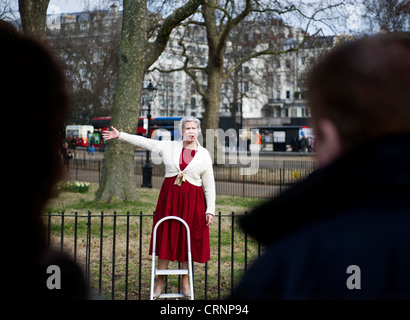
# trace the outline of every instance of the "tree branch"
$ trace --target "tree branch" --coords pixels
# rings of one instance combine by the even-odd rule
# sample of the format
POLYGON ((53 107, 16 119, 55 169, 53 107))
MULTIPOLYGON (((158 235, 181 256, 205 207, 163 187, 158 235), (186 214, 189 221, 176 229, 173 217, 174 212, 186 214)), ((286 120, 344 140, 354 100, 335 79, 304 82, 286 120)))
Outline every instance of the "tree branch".
POLYGON ((147 60, 146 69, 147 69, 156 61, 165 48, 169 39, 171 33, 174 28, 184 20, 190 16, 195 13, 195 12, 202 3, 203 0, 191 0, 181 7, 177 9, 169 16, 165 20, 162 24, 159 30, 155 41, 148 44, 148 48, 146 56, 146 62, 147 60))
POLYGON ((230 21, 229 21, 227 25, 221 34, 218 44, 217 48, 217 52, 221 52, 222 51, 225 44, 228 36, 232 29, 248 16, 248 15, 252 10, 252 0, 246 0, 246 5, 243 11, 236 17, 230 21))
POLYGON ((307 33, 309 28, 312 21, 316 21, 316 15, 323 11, 338 7, 342 5, 342 2, 336 4, 328 6, 325 8, 321 8, 315 11, 311 16, 307 16, 297 8, 293 5, 282 10, 266 9, 277 13, 281 12, 283 14, 291 11, 295 11, 299 13, 303 17, 307 18, 308 22, 304 31, 304 36, 301 42, 295 47, 290 48, 285 50, 276 50, 268 49, 253 53, 243 58, 238 61, 224 73, 223 78, 224 80, 229 77, 234 70, 238 68, 244 63, 254 58, 264 55, 278 55, 287 53, 297 51, 306 43, 307 39, 315 36, 322 32, 321 28, 308 38, 307 33))
POLYGON ((303 39, 298 45, 298 46, 283 50, 278 50, 268 49, 253 53, 239 60, 231 67, 224 73, 223 78, 224 80, 229 77, 234 70, 238 68, 244 63, 254 58, 264 55, 279 55, 283 54, 300 50, 300 49, 306 42, 308 38, 312 38, 314 37, 321 32, 321 29, 316 32, 316 33, 309 37, 306 36, 306 32, 303 39))
POLYGON ((185 44, 181 40, 179 43, 183 48, 182 56, 186 58, 185 59, 183 69, 188 76, 195 82, 196 89, 199 95, 200 94, 203 98, 205 94, 201 87, 199 80, 196 76, 194 72, 191 71, 196 70, 200 70, 206 72, 207 72, 207 68, 196 68, 188 67, 189 60, 190 60, 188 55, 187 52, 185 44))

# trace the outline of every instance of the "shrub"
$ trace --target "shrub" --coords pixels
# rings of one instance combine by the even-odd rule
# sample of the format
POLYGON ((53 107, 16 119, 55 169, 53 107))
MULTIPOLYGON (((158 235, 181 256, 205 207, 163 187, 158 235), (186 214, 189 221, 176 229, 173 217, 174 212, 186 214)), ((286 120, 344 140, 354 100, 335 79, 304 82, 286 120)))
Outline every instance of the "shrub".
POLYGON ((68 181, 62 184, 57 187, 57 194, 60 192, 64 192, 83 193, 87 193, 89 189, 90 183, 86 182, 72 181, 68 181))

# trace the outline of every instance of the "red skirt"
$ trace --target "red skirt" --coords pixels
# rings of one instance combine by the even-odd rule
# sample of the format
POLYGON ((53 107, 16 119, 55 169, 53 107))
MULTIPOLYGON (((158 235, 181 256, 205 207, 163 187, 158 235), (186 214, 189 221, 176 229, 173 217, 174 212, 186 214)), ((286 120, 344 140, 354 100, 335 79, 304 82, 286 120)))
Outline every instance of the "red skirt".
MULTIPOLYGON (((205 214, 206 210, 205 199, 202 187, 194 186, 187 181, 183 182, 181 186, 173 185, 177 176, 165 178, 160 191, 159 197, 154 216, 153 228, 158 221, 164 217, 169 216, 176 216, 182 218, 188 225, 190 229, 191 241, 191 249, 192 259, 194 262, 203 263, 210 260, 210 250, 209 227, 206 227, 205 214)), ((187 250, 186 231, 184 225, 180 222, 176 220, 168 220, 161 223, 157 230, 156 248, 155 252, 159 259, 182 262, 187 261, 187 250)), ((152 255, 153 236, 151 240, 149 254, 152 255)))

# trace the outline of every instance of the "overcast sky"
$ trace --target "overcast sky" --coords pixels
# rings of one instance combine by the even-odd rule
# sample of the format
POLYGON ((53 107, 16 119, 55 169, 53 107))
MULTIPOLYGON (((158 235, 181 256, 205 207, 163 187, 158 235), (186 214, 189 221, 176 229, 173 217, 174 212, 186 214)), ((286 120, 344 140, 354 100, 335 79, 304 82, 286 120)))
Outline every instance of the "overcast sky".
MULTIPOLYGON (((84 11, 89 9, 93 9, 101 3, 105 1, 97 0, 50 0, 48 9, 47 14, 58 13, 66 13, 79 12, 84 11)), ((119 6, 123 1, 111 1, 113 3, 117 3, 119 6)))
MULTIPOLYGON (((122 11, 122 0, 50 0, 47 12, 49 14, 71 13, 92 10, 99 8, 108 8, 112 3, 116 3, 122 11)), ((332 35, 342 33, 353 33, 360 31, 362 23, 360 5, 346 5, 347 10, 349 11, 347 25, 349 27, 337 27, 336 29, 332 30, 322 23, 312 23, 311 28, 307 31, 312 34, 315 33, 318 28, 322 28, 325 35, 332 35)), ((341 0, 303 0, 303 3, 319 3, 323 5, 326 3, 340 3, 341 0)), ((19 17, 18 8, 18 0, 11 0, 12 7, 14 12, 13 19, 17 19, 19 17)), ((303 28, 305 27, 306 21, 300 24, 299 25, 298 21, 291 18, 284 21, 286 23, 303 28)), ((348 2, 360 4, 362 0, 346 0, 346 4, 348 2)), ((285 4, 287 0, 283 0, 285 4)))
MULTIPOLYGON (((108 0, 50 0, 47 14, 71 13, 85 11, 94 9, 98 7, 105 7, 111 3, 117 3, 121 10, 122 1, 108 0)), ((334 35, 334 33, 346 33, 357 32, 360 30, 361 18, 360 16, 361 12, 359 6, 351 6, 346 6, 349 13, 349 17, 347 23, 348 28, 346 29, 340 27, 335 30, 331 30, 323 24, 317 25, 313 28, 322 28, 325 34, 329 34, 334 35)), ((304 0, 305 3, 314 2, 318 2, 318 0, 304 0)), ((310 33, 314 33, 316 31, 311 28, 310 33)), ((330 4, 334 1, 328 0, 330 4)), ((362 1, 355 1, 356 3, 360 3, 362 1)), ((340 2, 340 0, 335 0, 335 2, 340 2)), ((305 26, 301 25, 302 29, 305 26)), ((297 22, 293 23, 297 25, 297 22)))

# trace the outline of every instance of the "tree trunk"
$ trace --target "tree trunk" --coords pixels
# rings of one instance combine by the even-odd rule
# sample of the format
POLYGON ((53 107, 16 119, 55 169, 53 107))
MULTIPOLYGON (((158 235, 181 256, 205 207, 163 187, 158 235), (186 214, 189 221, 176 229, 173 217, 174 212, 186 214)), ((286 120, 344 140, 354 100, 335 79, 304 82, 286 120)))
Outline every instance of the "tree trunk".
MULTIPOLYGON (((146 1, 128 1, 124 0, 124 7, 122 33, 122 38, 118 55, 118 75, 111 124, 119 130, 127 133, 136 134, 139 115, 143 81, 145 72, 145 66, 144 55, 145 55, 147 16, 146 1), (138 32, 140 29, 145 31, 138 32)), ((134 171, 134 159, 135 147, 129 144, 115 140, 107 141, 107 146, 104 157, 102 180, 96 198, 97 201, 111 202, 112 201, 137 201, 137 195, 134 171)))
MULTIPOLYGON (((205 104, 204 123, 204 127, 207 129, 211 129, 216 130, 219 125, 220 97, 220 91, 222 83, 223 67, 223 58, 220 43, 220 37, 216 20, 216 10, 217 4, 215 0, 206 0, 203 5, 202 10, 207 32, 207 39, 209 51, 208 52, 208 66, 207 68, 208 84, 203 96, 205 104)), ((217 152, 216 148, 219 144, 214 142, 214 156, 216 156, 217 152)), ((206 141, 206 135, 204 135, 204 145, 210 143, 206 141)))
POLYGON ((35 36, 35 37, 44 38, 45 34, 46 22, 46 15, 48 6, 50 0, 19 0, 19 10, 21 18, 22 26, 24 33, 35 36))
MULTIPOLYGON (((104 158, 102 177, 96 200, 105 202, 118 201, 137 201, 138 197, 136 186, 134 170, 134 163, 135 147, 127 143, 116 140, 111 140, 107 142, 104 158)), ((119 130, 127 133, 136 134, 139 111, 139 102, 141 99, 141 86, 133 87, 133 85, 143 83, 144 72, 137 70, 138 66, 132 66, 128 63, 120 62, 120 66, 119 70, 124 69, 122 76, 118 76, 117 86, 111 124, 119 130)))
MULTIPOLYGON (((190 0, 167 17, 159 28, 156 40, 152 42, 148 41, 149 16, 147 10, 147 0, 123 0, 123 20, 121 42, 118 57, 118 75, 111 124, 120 131, 136 134, 144 76, 147 70, 158 58, 165 48, 172 30, 182 21, 194 13, 203 0, 190 0)), ((137 201, 137 195, 134 171, 134 146, 116 140, 107 142, 107 147, 104 157, 102 180, 95 200, 109 202, 119 200, 137 201)))
POLYGON ((205 107, 204 120, 204 128, 208 129, 212 129, 212 135, 205 134, 203 136, 204 142, 203 140, 204 145, 208 150, 210 152, 213 159, 214 163, 218 163, 218 156, 220 155, 221 147, 221 143, 218 138, 216 129, 218 129, 219 125, 220 99, 220 91, 222 83, 221 72, 218 70, 212 70, 208 75, 208 85, 204 95, 205 107), (209 141, 208 139, 212 138, 213 136, 213 141, 209 141))
POLYGON ((240 85, 241 85, 239 72, 240 73, 241 71, 238 67, 233 73, 232 79, 233 81, 232 101, 230 108, 231 117, 236 118, 237 113, 239 109, 239 103, 240 95, 242 95, 242 92, 240 92, 240 85))
POLYGON ((208 76, 208 85, 204 97, 205 104, 204 125, 205 129, 212 129, 216 130, 219 125, 220 98, 220 93, 222 82, 221 70, 214 69, 216 70, 211 70, 208 76))

